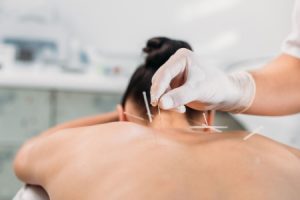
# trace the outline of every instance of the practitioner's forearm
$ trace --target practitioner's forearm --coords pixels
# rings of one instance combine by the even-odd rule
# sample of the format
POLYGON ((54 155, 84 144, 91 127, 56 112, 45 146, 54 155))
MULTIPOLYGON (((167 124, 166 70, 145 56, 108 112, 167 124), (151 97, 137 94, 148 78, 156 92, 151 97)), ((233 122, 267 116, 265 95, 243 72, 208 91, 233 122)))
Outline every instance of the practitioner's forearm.
POLYGON ((282 54, 263 68, 259 70, 251 72, 256 83, 256 93, 254 101, 252 105, 245 113, 249 114, 264 115, 283 115, 296 113, 300 111, 300 60, 294 57, 284 54, 282 54))

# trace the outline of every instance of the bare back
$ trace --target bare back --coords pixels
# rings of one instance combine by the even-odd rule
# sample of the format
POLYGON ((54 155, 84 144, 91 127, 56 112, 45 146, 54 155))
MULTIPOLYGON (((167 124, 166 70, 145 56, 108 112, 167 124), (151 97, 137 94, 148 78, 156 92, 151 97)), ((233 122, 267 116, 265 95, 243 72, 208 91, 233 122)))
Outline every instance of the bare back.
POLYGON ((84 199, 88 200, 103 199, 109 200, 116 199, 130 200, 137 199, 173 200, 178 199, 272 199, 299 199, 300 193, 300 171, 299 152, 286 147, 261 136, 254 136, 246 141, 242 140, 246 133, 240 132, 222 134, 218 133, 209 134, 202 132, 196 132, 174 129, 151 129, 130 123, 112 123, 103 125, 66 130, 56 133, 41 141, 35 148, 49 155, 41 163, 36 176, 40 177, 39 184, 43 186, 53 200, 68 199, 84 199))

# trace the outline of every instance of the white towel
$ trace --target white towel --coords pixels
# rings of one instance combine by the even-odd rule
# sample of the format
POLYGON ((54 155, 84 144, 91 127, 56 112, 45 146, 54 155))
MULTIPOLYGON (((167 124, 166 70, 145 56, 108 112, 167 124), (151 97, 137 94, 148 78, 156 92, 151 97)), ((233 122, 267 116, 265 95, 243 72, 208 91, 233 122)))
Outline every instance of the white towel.
POLYGON ((21 188, 13 199, 14 200, 50 200, 46 192, 42 187, 29 185, 26 185, 21 188))

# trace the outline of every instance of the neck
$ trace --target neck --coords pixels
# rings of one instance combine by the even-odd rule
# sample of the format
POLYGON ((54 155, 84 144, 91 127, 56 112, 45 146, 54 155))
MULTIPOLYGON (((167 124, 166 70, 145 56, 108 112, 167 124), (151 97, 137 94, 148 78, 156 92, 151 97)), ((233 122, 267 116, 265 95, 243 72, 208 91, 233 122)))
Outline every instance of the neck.
POLYGON ((161 111, 160 114, 158 112, 153 118, 153 119, 152 123, 149 123, 149 126, 155 128, 187 128, 190 126, 187 119, 186 120, 186 116, 183 114, 171 111, 161 111))

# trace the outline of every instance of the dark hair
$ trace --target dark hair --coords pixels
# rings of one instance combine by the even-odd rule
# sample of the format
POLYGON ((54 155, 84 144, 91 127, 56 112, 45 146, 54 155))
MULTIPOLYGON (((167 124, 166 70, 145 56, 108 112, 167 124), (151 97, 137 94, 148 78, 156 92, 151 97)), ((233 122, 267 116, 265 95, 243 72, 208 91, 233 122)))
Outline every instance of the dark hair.
MULTIPOLYGON (((120 104, 125 108, 125 104, 128 99, 134 100, 135 103, 138 107, 142 114, 146 115, 146 109, 144 105, 144 101, 142 93, 144 91, 146 92, 148 100, 150 100, 150 95, 151 81, 153 76, 157 70, 162 65, 180 48, 184 48, 192 50, 191 46, 186 42, 178 40, 175 40, 164 37, 155 37, 148 40, 146 45, 147 46, 143 48, 143 52, 147 54, 146 55, 145 62, 139 66, 133 74, 126 89, 120 104)), ((186 116, 190 119, 196 114, 198 115, 200 112, 192 109, 187 107, 186 116)), ((157 109, 154 110, 151 105, 152 113, 155 113, 157 109)))

